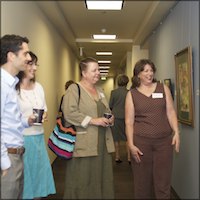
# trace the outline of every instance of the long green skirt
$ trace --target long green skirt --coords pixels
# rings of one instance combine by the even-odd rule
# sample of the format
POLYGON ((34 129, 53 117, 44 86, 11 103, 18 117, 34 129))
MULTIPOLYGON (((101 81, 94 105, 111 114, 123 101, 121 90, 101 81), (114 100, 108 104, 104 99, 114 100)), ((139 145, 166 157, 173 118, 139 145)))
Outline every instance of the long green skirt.
MULTIPOLYGON (((67 161, 66 174, 65 184, 64 199, 114 199, 113 171, 112 164, 112 159, 111 155, 107 151, 105 140, 105 134, 106 128, 102 127, 99 127, 98 138, 98 156, 87 157, 79 158, 72 158, 71 160, 67 161)), ((102 103, 99 101, 97 102, 98 112, 98 116, 103 116, 104 111, 105 109, 102 103)))

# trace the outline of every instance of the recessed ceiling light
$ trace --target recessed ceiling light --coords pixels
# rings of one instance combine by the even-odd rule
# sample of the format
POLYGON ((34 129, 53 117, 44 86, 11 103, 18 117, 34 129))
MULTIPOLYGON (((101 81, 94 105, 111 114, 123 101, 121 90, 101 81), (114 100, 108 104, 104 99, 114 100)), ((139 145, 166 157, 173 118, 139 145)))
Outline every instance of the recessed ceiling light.
POLYGON ((111 67, 109 66, 99 66, 99 69, 109 69, 111 67))
POLYGON ((100 76, 108 76, 108 73, 100 73, 100 76))
POLYGON ((108 73, 109 72, 108 68, 107 70, 100 70, 100 73, 108 73))
POLYGON ((101 80, 106 80, 106 76, 101 76, 101 80))
POLYGON ((94 34, 93 37, 95 39, 116 39, 116 35, 112 35, 102 34, 94 34))
POLYGON ((96 52, 96 55, 112 55, 112 52, 96 52))
POLYGON ((123 5, 123 1, 122 0, 112 1, 98 1, 86 0, 86 5, 87 9, 92 10, 121 10, 123 5))
POLYGON ((98 63, 111 63, 111 61, 108 61, 104 60, 106 61, 100 60, 102 61, 98 61, 98 63))

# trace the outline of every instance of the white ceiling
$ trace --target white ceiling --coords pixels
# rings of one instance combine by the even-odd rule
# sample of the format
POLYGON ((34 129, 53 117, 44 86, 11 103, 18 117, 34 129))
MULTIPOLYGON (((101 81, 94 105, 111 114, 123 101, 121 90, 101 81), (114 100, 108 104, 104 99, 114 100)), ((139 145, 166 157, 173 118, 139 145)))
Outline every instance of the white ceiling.
POLYGON ((37 5, 39 6, 55 28, 60 36, 61 36, 77 58, 81 59, 83 57, 90 56, 95 58, 98 60, 111 60, 109 76, 114 76, 124 68, 126 59, 126 55, 128 51, 131 51, 133 45, 139 45, 143 48, 148 48, 148 37, 150 36, 157 26, 159 26, 177 2, 178 1, 135 1, 125 0, 121 11, 101 11, 87 10, 85 4, 84 0, 79 1, 75 0, 72 1, 66 0, 64 1, 36 1, 37 5), (105 34, 117 34, 117 39, 115 43, 112 42, 96 43, 92 40, 92 34, 102 34, 102 29, 106 30, 105 34), (95 51, 113 51, 113 56, 96 56, 95 51), (80 56, 80 47, 83 47, 83 56, 80 56))

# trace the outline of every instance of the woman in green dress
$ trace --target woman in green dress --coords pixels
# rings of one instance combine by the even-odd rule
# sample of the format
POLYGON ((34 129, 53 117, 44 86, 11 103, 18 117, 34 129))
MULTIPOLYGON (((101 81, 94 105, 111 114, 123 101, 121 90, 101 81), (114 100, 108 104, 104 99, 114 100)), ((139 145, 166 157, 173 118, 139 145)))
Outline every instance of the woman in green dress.
POLYGON ((102 89, 96 86, 100 76, 99 68, 97 60, 89 57, 81 61, 79 65, 81 73, 81 81, 79 82, 80 88, 80 100, 78 104, 79 95, 76 84, 70 85, 64 96, 61 108, 65 119, 65 126, 72 124, 76 125, 77 134, 75 146, 72 159, 67 161, 64 199, 114 199, 113 171, 112 166, 112 158, 111 153, 114 152, 114 144, 112 135, 110 125, 114 123, 114 116, 108 119, 104 117, 104 112, 107 112, 109 108, 108 103, 102 89))

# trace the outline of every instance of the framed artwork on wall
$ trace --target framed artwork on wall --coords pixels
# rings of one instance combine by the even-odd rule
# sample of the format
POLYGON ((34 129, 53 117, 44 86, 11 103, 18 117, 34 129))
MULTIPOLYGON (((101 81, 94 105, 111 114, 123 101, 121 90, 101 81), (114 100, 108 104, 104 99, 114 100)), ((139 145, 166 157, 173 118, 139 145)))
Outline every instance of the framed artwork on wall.
POLYGON ((192 65, 192 50, 190 46, 186 47, 186 48, 175 54, 175 60, 176 80, 176 85, 177 105, 177 113, 179 122, 190 126, 194 126, 193 111, 193 86, 192 65))

